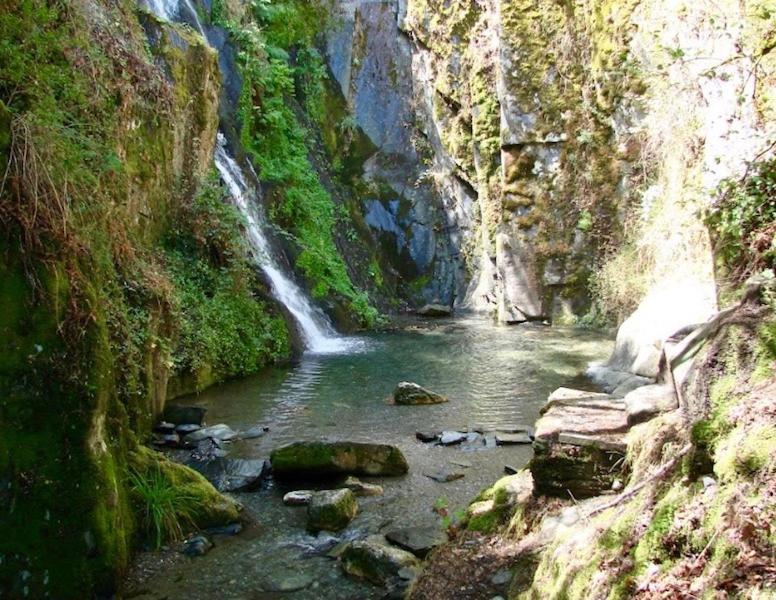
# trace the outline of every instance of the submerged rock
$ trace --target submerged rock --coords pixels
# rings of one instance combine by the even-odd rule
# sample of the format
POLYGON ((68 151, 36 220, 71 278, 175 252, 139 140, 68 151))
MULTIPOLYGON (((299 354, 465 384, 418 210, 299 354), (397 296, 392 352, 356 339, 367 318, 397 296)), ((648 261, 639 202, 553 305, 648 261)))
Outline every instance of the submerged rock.
POLYGON ((402 549, 411 553, 420 558, 424 558, 433 548, 446 542, 448 537, 445 532, 437 526, 427 526, 425 527, 410 527, 397 529, 389 531, 385 534, 386 540, 402 549))
POLYGON ((425 476, 440 483, 445 483, 454 481, 462 478, 465 476, 463 472, 451 469, 447 467, 443 467, 438 471, 432 474, 424 473, 425 476))
POLYGON ((440 437, 440 443, 443 445, 451 445, 458 444, 462 442, 467 439, 467 435, 463 433, 456 431, 443 431, 440 437))
POLYGON ((496 445, 503 445, 531 444, 533 440, 532 439, 528 432, 508 433, 496 432, 496 445))
POLYGON ((384 491, 382 486, 375 484, 371 484, 360 481, 358 478, 351 476, 344 481, 343 487, 347 488, 354 492, 355 495, 360 496, 371 496, 382 495, 384 491))
POLYGON ((230 441, 237 438, 238 434, 228 426, 224 424, 218 424, 216 425, 200 429, 185 436, 184 441, 187 442, 198 442, 208 438, 215 439, 221 441, 230 441))
POLYGON ((404 456, 398 448, 390 445, 341 441, 342 442, 298 442, 273 450, 270 458, 275 475, 280 477, 287 476, 306 476, 319 477, 346 474, 374 476, 398 476, 408 472, 409 466, 404 456))
POLYGON ((452 307, 437 303, 431 303, 423 306, 417 312, 418 315, 428 317, 448 317, 452 315, 452 307))
POLYGON ((314 581, 314 576, 299 569, 287 569, 289 570, 277 571, 270 575, 264 587, 269 591, 274 592, 292 592, 301 590, 310 586, 314 581))
POLYGON ((165 408, 163 416, 164 420, 177 425, 186 425, 193 424, 200 427, 203 425, 205 416, 207 411, 206 407, 196 406, 174 405, 169 405, 165 408))
POLYGON ((239 433, 238 435, 239 439, 247 440, 261 437, 270 429, 265 426, 257 425, 239 433))
POLYGON ((341 556, 341 567, 349 575, 367 580, 376 585, 383 585, 393 578, 398 576, 401 569, 410 569, 416 572, 420 567, 420 561, 411 553, 386 543, 382 536, 375 535, 363 540, 359 540, 352 543, 345 549, 341 556))
POLYGON ((330 531, 338 531, 345 528, 358 512, 358 506, 355 496, 351 490, 347 489, 329 490, 312 493, 307 511, 307 529, 314 532, 323 530, 330 531))
POLYGON ((424 388, 417 384, 410 382, 400 382, 395 389, 392 396, 393 402, 398 405, 425 405, 443 403, 449 401, 444 396, 424 388))
POLYGON ((193 557, 198 556, 202 556, 208 552, 213 547, 213 543, 204 535, 198 535, 184 542, 181 552, 185 555, 193 557))
POLYGON ((261 459, 238 459, 216 458, 208 461, 190 461, 187 465, 204 475, 220 492, 252 491, 261 485, 261 481, 269 474, 269 466, 268 461, 261 459))

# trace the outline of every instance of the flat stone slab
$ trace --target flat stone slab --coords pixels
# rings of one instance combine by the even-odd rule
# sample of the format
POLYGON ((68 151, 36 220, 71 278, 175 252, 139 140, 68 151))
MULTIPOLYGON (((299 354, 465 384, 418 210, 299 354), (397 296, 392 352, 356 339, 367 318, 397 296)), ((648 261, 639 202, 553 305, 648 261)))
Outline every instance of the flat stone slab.
POLYGON ((551 443, 556 442, 559 432, 596 436, 602 434, 625 433, 628 429, 627 415, 624 408, 614 409, 610 407, 602 408, 596 406, 574 405, 556 405, 551 407, 541 416, 536 425, 535 438, 538 442, 551 443))
POLYGON ((675 410, 678 406, 678 400, 672 385, 653 384, 640 387, 628 393, 624 398, 628 423, 633 425, 647 421, 664 412, 675 410))
POLYGON ((593 436, 572 433, 560 432, 557 440, 559 444, 572 445, 581 447, 588 446, 594 447, 603 450, 610 450, 625 453, 627 446, 624 434, 617 434, 593 436))
POLYGON ((448 483, 462 478, 466 475, 462 472, 444 467, 435 473, 424 473, 425 476, 435 481, 442 483, 448 483))
POLYGON ((424 558, 433 548, 446 542, 448 537, 445 532, 438 526, 428 526, 426 527, 410 527, 397 529, 386 532, 385 536, 386 540, 402 549, 410 552, 420 558, 424 558))
POLYGON ((547 402, 540 411, 542 415, 554 407, 565 406, 575 406, 595 408, 606 410, 622 410, 625 406, 621 398, 616 398, 609 394, 576 390, 569 388, 559 388, 549 395, 547 402))
POLYGON ((502 445, 531 444, 533 440, 527 432, 520 432, 518 433, 496 433, 496 445, 502 445))

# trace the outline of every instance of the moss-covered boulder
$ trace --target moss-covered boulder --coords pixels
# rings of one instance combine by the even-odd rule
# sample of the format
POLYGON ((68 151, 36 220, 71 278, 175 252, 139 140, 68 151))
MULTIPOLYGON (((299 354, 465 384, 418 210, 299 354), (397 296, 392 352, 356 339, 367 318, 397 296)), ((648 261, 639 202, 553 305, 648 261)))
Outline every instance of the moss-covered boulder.
POLYGON ((420 405, 437 404, 447 402, 447 398, 437 393, 427 389, 417 384, 409 382, 400 382, 395 389, 392 396, 393 404, 402 405, 420 405))
POLYGON ((345 441, 335 442, 297 442, 274 450, 270 457, 274 474, 279 477, 300 476, 321 477, 345 474, 376 476, 399 476, 408 472, 409 466, 403 454, 397 447, 383 444, 349 442, 345 441))
POLYGON ((387 544, 381 536, 375 535, 363 540, 355 541, 346 548, 341 557, 341 567, 348 574, 358 578, 365 579, 377 585, 382 585, 398 575, 399 571, 403 569, 417 570, 420 566, 420 561, 411 553, 387 544))
MULTIPOLYGON (((179 515, 181 524, 200 529, 220 526, 235 522, 239 519, 238 506, 234 501, 218 492, 203 475, 181 464, 170 461, 161 454, 145 447, 139 447, 129 455, 129 466, 139 482, 146 481, 156 478, 167 484, 177 492, 177 496, 186 499, 185 514, 179 515)), ((142 494, 135 484, 133 491, 134 505, 141 516, 148 507, 142 494)))
POLYGON ((355 495, 351 490, 347 489, 317 491, 311 495, 307 511, 307 529, 314 532, 323 530, 332 531, 339 531, 345 528, 358 512, 358 506, 355 495))

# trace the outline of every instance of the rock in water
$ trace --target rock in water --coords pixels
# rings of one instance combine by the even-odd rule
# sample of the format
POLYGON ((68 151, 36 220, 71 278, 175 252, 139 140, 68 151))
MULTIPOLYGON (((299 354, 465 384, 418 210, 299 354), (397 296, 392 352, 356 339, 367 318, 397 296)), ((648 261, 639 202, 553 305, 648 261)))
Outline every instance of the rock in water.
POLYGON ((273 450, 270 458, 274 473, 277 477, 290 476, 303 476, 320 477, 345 474, 373 476, 398 476, 408 472, 409 466, 404 456, 397 447, 383 444, 348 442, 298 442, 273 450))
POLYGON ((410 552, 420 558, 424 558, 433 548, 446 542, 448 537, 439 527, 433 526, 425 527, 410 527, 397 529, 389 531, 385 534, 386 540, 402 549, 410 552))
POLYGON ((446 397, 426 389, 417 384, 410 382, 400 382, 395 389, 392 396, 393 402, 398 405, 424 405, 444 403, 448 401, 446 397))
POLYGON ((364 540, 359 540, 352 543, 345 549, 341 556, 341 567, 347 574, 367 580, 377 585, 383 585, 391 579, 397 576, 400 570, 405 569, 417 570, 420 566, 418 559, 411 553, 389 545, 384 540, 381 535, 373 535, 364 540))
POLYGON ((190 461, 187 465, 204 475, 220 492, 250 491, 255 490, 269 473, 268 461, 261 459, 238 459, 217 458, 206 461, 190 461))
POLYGON ((197 442, 205 439, 210 438, 222 441, 230 441, 236 439, 238 434, 228 426, 224 424, 219 424, 198 430, 185 436, 184 441, 187 442, 197 442))
POLYGON ((309 490, 297 490, 286 493, 283 498, 283 504, 290 506, 305 506, 309 504, 313 491, 309 490))
POLYGON ((358 506, 355 496, 351 490, 345 489, 329 490, 314 492, 311 496, 307 511, 307 526, 308 530, 316 532, 321 530, 338 531, 346 527, 351 520, 355 517, 358 511, 358 506))
POLYGON ((443 445, 451 445, 458 444, 462 442, 467 438, 466 434, 460 432, 454 431, 443 431, 440 437, 440 443, 443 445))
POLYGON ((425 443, 435 442, 440 437, 440 433, 430 432, 426 432, 418 431, 415 435, 418 440, 425 443))
POLYGON ((163 417, 165 421, 178 425, 187 425, 192 424, 202 427, 207 409, 203 407, 197 406, 169 405, 165 408, 163 417))
POLYGON ((191 557, 202 556, 208 552, 213 547, 213 543, 206 537, 202 535, 199 535, 184 542, 181 552, 186 555, 191 557))
POLYGON ((445 483, 453 481, 465 477, 463 472, 451 470, 446 467, 444 467, 437 472, 430 474, 424 473, 425 476, 431 479, 441 483, 445 483))
POLYGON ((496 435, 496 441, 497 445, 531 444, 532 440, 527 432, 511 433, 502 433, 498 432, 496 435))
POLYGON ((452 315, 452 309, 448 306, 436 303, 432 303, 425 305, 417 311, 417 315, 428 317, 448 317, 452 315))
POLYGON ((371 496, 382 495, 384 491, 380 485, 366 483, 361 481, 356 477, 350 476, 345 481, 343 485, 344 487, 353 491, 356 496, 371 496))

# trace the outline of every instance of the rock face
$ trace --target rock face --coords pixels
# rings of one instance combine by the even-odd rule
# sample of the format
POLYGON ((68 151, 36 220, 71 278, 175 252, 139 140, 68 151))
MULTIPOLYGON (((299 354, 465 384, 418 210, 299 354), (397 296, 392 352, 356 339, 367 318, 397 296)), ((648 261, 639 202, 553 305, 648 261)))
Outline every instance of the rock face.
POLYGON ((426 389, 417 384, 409 382, 400 382, 395 389, 392 396, 393 402, 398 405, 422 405, 443 403, 448 401, 446 397, 426 389))
POLYGON ((206 407, 179 405, 172 404, 165 407, 164 414, 164 420, 177 425, 196 425, 200 427, 203 425, 205 416, 207 411, 206 407))
POLYGON ((348 546, 341 556, 341 567, 347 574, 370 581, 376 585, 383 585, 391 579, 398 576, 400 570, 405 569, 419 570, 420 562, 413 554, 404 550, 388 545, 382 536, 376 535, 363 540, 355 541, 348 546))
POLYGON ((396 476, 406 474, 409 468, 407 461, 399 449, 393 446, 369 443, 347 442, 299 442, 273 450, 270 459, 275 476, 302 476, 321 477, 344 474, 372 476, 396 476))
POLYGON ((347 489, 317 491, 311 494, 307 510, 307 528, 311 531, 315 532, 323 530, 336 532, 345 528, 358 512, 358 506, 355 496, 351 490, 347 489))

